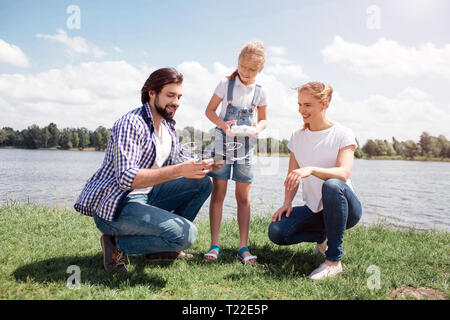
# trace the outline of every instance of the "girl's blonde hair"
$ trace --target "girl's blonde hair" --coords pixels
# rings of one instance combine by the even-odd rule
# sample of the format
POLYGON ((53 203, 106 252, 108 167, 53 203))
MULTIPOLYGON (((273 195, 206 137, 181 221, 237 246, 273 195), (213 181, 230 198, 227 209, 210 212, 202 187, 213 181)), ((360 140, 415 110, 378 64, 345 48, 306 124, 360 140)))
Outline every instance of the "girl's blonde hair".
MULTIPOLYGON (((256 63, 258 64, 258 68, 259 68, 264 65, 266 57, 266 50, 263 44, 263 42, 259 41, 251 41, 253 42, 248 42, 241 50, 240 54, 239 55, 239 59, 246 57, 250 58, 251 59, 256 63)), ((236 69, 229 77, 228 75, 228 79, 234 80, 238 74, 238 70, 236 69)))
MULTIPOLYGON (((298 94, 302 91, 307 91, 310 93, 317 99, 322 103, 325 102, 327 103, 327 107, 330 102, 332 97, 333 89, 330 85, 322 83, 323 82, 309 82, 297 88, 298 94)), ((309 124, 304 123, 303 130, 307 128, 309 128, 309 124)))

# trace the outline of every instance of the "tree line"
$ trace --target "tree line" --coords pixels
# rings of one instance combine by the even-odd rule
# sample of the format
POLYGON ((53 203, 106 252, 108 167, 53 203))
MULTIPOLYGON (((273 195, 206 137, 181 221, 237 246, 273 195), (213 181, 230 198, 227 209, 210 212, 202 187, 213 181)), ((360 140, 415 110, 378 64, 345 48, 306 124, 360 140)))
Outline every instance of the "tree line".
POLYGON ((416 144, 413 140, 399 141, 394 137, 392 139, 392 143, 386 140, 376 139, 374 140, 370 139, 360 148, 355 151, 355 157, 360 158, 367 158, 379 156, 396 157, 403 159, 414 159, 415 157, 436 158, 450 158, 450 143, 444 135, 440 135, 437 137, 432 136, 426 132, 422 132, 419 140, 416 144))
POLYGON ((110 134, 110 130, 100 126, 94 131, 89 130, 85 128, 70 128, 58 129, 56 124, 51 123, 47 126, 42 128, 34 124, 25 129, 20 131, 9 127, 3 127, 0 131, 0 146, 7 147, 16 147, 29 149, 54 148, 66 150, 76 148, 82 150, 88 148, 93 148, 96 150, 105 150, 107 146, 110 134))
MULTIPOLYGON (((106 150, 111 130, 101 126, 93 131, 83 128, 70 128, 58 129, 56 124, 52 123, 42 128, 35 124, 21 131, 8 127, 0 128, 0 147, 15 147, 31 149, 54 148, 66 150, 75 148, 80 150, 91 148, 101 151, 106 150)), ((450 143, 444 135, 434 137, 423 131, 417 143, 412 140, 398 141, 394 136, 391 142, 379 139, 369 139, 361 148, 359 144, 354 154, 356 158, 368 158, 380 156, 389 157, 396 157, 404 159, 411 159, 416 157, 439 158, 450 158, 450 143)), ((202 151, 211 149, 214 137, 214 127, 206 132, 188 126, 181 130, 177 128, 177 134, 181 143, 196 142, 202 151)), ((268 136, 268 138, 259 139, 256 149, 257 152, 263 154, 289 154, 288 139, 279 140, 268 136)))

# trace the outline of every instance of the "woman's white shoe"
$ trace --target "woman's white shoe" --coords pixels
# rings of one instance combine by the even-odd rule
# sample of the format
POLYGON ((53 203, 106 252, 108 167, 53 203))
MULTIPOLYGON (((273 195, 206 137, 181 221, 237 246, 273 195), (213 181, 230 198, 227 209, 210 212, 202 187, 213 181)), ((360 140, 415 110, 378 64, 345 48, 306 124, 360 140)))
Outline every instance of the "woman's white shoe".
POLYGON ((329 277, 333 277, 342 272, 343 271, 341 262, 339 262, 339 264, 335 266, 330 266, 324 262, 308 276, 309 279, 314 280, 321 280, 329 277))

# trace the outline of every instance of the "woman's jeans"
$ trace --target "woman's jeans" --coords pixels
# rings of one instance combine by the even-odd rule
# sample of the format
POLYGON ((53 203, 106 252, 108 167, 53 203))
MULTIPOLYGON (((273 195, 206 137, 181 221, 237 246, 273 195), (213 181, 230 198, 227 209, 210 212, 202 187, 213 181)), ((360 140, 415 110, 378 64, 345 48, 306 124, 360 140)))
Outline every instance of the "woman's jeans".
POLYGON ((104 234, 116 236, 117 246, 123 251, 130 254, 143 254, 168 251, 180 251, 189 248, 193 243, 197 235, 197 229, 192 222, 195 218, 203 204, 210 195, 212 188, 211 179, 206 176, 202 179, 195 179, 179 178, 154 186, 150 193, 133 195, 124 199, 123 205, 118 218, 111 222, 102 219, 94 215, 95 222, 99 230, 104 234))
POLYGON ((348 185, 340 179, 330 179, 325 181, 322 187, 322 192, 323 210, 317 213, 312 212, 307 206, 300 206, 294 207, 288 219, 284 214, 280 221, 272 222, 269 227, 268 234, 271 241, 279 245, 286 245, 295 244, 303 242, 314 242, 321 243, 328 238, 328 249, 326 252, 326 259, 330 261, 340 261, 342 257, 342 243, 345 230, 355 226, 361 218, 362 212, 361 203, 348 185))

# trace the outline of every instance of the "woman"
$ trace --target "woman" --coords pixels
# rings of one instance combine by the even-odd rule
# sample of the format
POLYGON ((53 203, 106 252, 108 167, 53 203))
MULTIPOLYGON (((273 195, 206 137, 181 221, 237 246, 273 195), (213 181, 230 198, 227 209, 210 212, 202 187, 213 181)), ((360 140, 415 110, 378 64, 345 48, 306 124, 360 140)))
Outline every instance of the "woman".
POLYGON ((309 82, 298 89, 298 100, 299 110, 304 122, 303 128, 296 130, 292 135, 288 145, 291 152, 288 173, 285 183, 285 196, 284 203, 274 214, 269 229, 269 238, 275 243, 281 245, 288 245, 303 242, 317 242, 315 252, 326 257, 325 261, 309 275, 310 279, 319 280, 336 275, 342 271, 342 243, 345 230, 356 225, 362 214, 361 203, 353 192, 349 177, 352 170, 356 145, 355 137, 350 129, 329 120, 326 116, 326 111, 331 100, 333 89, 328 85, 318 82, 309 82), (301 180, 305 206, 292 207, 292 201, 298 189, 301 180))

